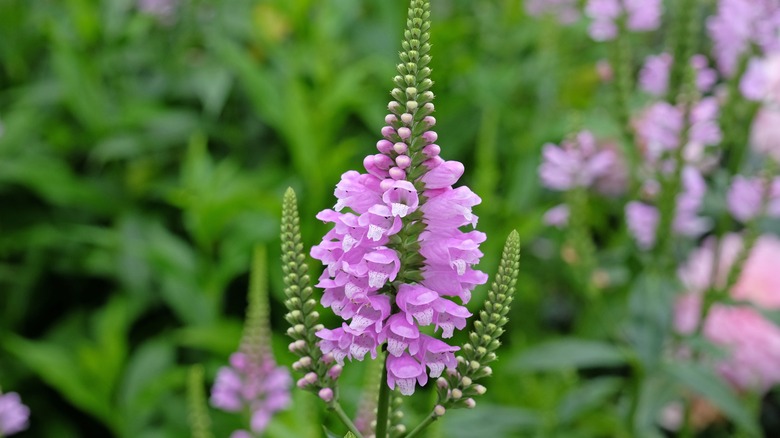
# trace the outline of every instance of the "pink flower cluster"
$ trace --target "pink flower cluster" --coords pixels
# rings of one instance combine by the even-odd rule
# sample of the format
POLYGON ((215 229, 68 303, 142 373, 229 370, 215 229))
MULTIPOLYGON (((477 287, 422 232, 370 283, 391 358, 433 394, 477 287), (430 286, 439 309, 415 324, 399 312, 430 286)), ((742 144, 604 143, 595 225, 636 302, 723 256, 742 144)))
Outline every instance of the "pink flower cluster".
MULTIPOLYGON (((543 161, 539 168, 539 174, 542 184, 549 189, 560 191, 567 191, 578 187, 587 188, 593 187, 598 191, 607 195, 619 194, 625 187, 627 177, 625 166, 615 149, 598 145, 596 139, 590 131, 581 131, 571 140, 564 140, 560 146, 550 143, 543 145, 543 161)), ((544 220, 546 224, 560 227, 566 225, 569 213, 567 205, 559 205, 549 210, 545 215, 544 220)))
POLYGON ((615 39, 618 33, 618 20, 625 15, 627 29, 634 31, 650 31, 659 27, 663 10, 662 0, 588 0, 585 11, 587 16, 593 20, 588 31, 595 41, 605 41, 615 39))
POLYGON ((762 105, 754 119, 751 135, 751 142, 755 151, 761 154, 767 155, 776 161, 780 161, 780 52, 775 52, 764 58, 757 58, 751 59, 743 76, 740 81, 740 90, 743 96, 749 100, 761 102, 762 105))
MULTIPOLYGON (((740 389, 765 391, 780 382, 780 327, 768 320, 756 309, 748 305, 714 304, 703 323, 702 333, 709 340, 726 351, 726 357, 716 361, 716 368, 724 378, 740 389)), ((692 253, 686 265, 681 268, 679 274, 687 292, 677 301, 675 312, 675 326, 680 333, 690 334, 699 323, 703 295, 712 287, 724 288, 730 270, 742 249, 743 242, 739 235, 731 234, 725 236, 720 243, 719 253, 716 259, 716 242, 711 238, 700 248, 692 253)), ((777 269, 777 262, 780 258, 780 239, 770 235, 760 237, 752 250, 736 283, 728 292, 732 299, 747 302, 754 306, 769 310, 780 310, 780 273, 777 269)))
MULTIPOLYGON (((669 86, 669 82, 673 58, 671 54, 667 53, 660 53, 662 54, 648 56, 642 69, 639 74, 639 85, 642 90, 654 96, 659 97, 667 93, 669 86)), ((690 59, 691 67, 696 71, 696 85, 698 90, 702 92, 708 92, 713 87, 717 80, 717 74, 715 70, 709 67, 707 58, 703 55, 695 55, 690 59)))
MULTIPOLYGON (((287 367, 277 366, 270 356, 265 356, 262 360, 258 361, 241 352, 231 354, 230 361, 230 366, 222 367, 218 372, 211 393, 211 404, 215 407, 230 412, 239 412, 247 410, 251 411, 251 419, 250 424, 252 432, 259 434, 265 430, 274 413, 287 407, 290 403, 290 388, 293 382, 287 367)), ((231 438, 240 438, 254 436, 249 431, 239 430, 232 433, 231 438)))
POLYGON ((751 51, 752 46, 757 46, 766 54, 780 49, 780 3, 776 0, 719 0, 717 13, 708 20, 708 30, 714 45, 714 54, 719 68, 725 75, 730 76, 735 73, 742 57, 751 51))
MULTIPOLYGON (((342 365, 345 358, 361 360, 368 354, 375 359, 379 345, 387 343, 388 384, 392 389, 397 385, 403 395, 413 394, 416 383, 424 385, 429 377, 439 377, 445 368, 456 366, 454 353, 459 349, 420 331, 419 327, 431 325, 445 338, 452 337, 454 329, 463 329, 470 312, 447 297, 458 296, 463 304, 467 303, 475 286, 486 282, 487 275, 472 268, 482 256, 478 245, 485 240, 485 234, 478 231, 463 232, 459 228, 467 225, 476 226, 477 220, 472 209, 481 199, 465 186, 451 187, 465 171, 462 163, 440 159, 436 132, 428 130, 420 134, 421 143, 412 139, 412 127, 422 124, 428 129, 435 124, 435 118, 427 116, 416 125, 410 113, 388 115, 382 133, 385 138, 377 143, 378 153, 364 159, 365 175, 352 170, 344 173, 334 192, 338 200, 333 210, 324 210, 316 217, 335 225, 310 254, 327 266, 316 285, 325 290, 321 302, 345 320, 340 328, 319 330, 320 349, 342 365)), ((391 103, 391 111, 399 108, 391 103)))
POLYGON ((526 11, 529 15, 538 17, 547 14, 555 16, 560 23, 565 25, 574 23, 580 18, 580 14, 576 0, 529 0, 524 3, 526 11))
POLYGON ((25 430, 28 426, 28 420, 30 415, 30 411, 28 407, 22 403, 19 394, 15 392, 10 392, 4 394, 0 392, 0 436, 8 436, 25 430))
POLYGON ((729 211, 733 217, 741 222, 746 223, 759 217, 763 208, 766 216, 776 218, 780 217, 780 176, 768 181, 761 178, 750 178, 738 175, 733 180, 727 195, 727 203, 729 211))

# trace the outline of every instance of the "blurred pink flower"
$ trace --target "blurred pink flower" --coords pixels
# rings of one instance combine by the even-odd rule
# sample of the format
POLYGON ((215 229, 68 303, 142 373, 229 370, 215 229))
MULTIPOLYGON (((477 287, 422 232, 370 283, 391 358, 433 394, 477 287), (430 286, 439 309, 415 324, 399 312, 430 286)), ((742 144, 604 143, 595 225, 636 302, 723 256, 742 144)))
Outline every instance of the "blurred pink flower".
MULTIPOLYGON (((755 389, 765 391, 780 381, 780 327, 763 317, 759 311, 750 306, 715 304, 711 308, 703 326, 703 333, 706 338, 726 351, 726 358, 717 359, 715 367, 722 376, 737 388, 744 390, 755 389)), ((678 272, 687 292, 677 300, 675 311, 675 327, 680 333, 688 334, 694 331, 699 319, 702 296, 709 288, 713 278, 717 287, 724 287, 731 267, 741 251, 743 243, 740 235, 728 234, 721 241, 717 270, 713 275, 716 244, 714 239, 707 240, 702 247, 694 251, 687 262, 678 272)), ((750 302, 752 305, 772 310, 780 309, 780 272, 777 268, 777 262, 780 258, 780 239, 772 235, 764 235, 758 239, 735 285, 728 292, 732 299, 750 302)))
POLYGON ((562 24, 568 25, 574 23, 580 18, 580 14, 576 0, 529 0, 525 2, 526 12, 530 15, 536 17, 549 14, 553 16, 562 24))
POLYGON ((761 178, 748 178, 738 174, 734 179, 727 195, 727 205, 732 216, 741 222, 745 223, 758 217, 761 211, 762 203, 767 202, 766 215, 770 217, 780 217, 780 178, 776 178, 770 182, 770 187, 765 186, 765 181, 761 178), (768 188, 768 199, 764 200, 765 192, 768 188))
POLYGON ((589 187, 595 183, 598 178, 602 177, 608 173, 616 161, 615 151, 607 149, 599 149, 594 136, 588 131, 580 131, 574 141, 563 141, 560 146, 548 143, 543 146, 543 161, 539 169, 539 174, 543 185, 554 190, 565 191, 577 187, 589 187))
POLYGON ((769 107, 765 106, 759 110, 754 119, 751 131, 751 143, 753 150, 758 153, 767 155, 776 161, 780 162, 780 107, 769 107))

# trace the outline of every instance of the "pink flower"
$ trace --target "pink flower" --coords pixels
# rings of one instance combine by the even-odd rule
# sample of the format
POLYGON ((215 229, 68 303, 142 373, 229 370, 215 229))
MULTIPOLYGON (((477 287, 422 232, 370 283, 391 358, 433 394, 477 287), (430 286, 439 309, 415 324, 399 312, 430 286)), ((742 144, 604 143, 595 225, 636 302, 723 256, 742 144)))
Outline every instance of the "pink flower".
POLYGON ((775 161, 780 162, 780 108, 773 106, 768 107, 766 106, 759 110, 754 119, 751 131, 751 142, 753 150, 760 154, 768 156, 775 161))
POLYGON ((593 20, 589 29, 590 36, 597 41, 604 41, 614 39, 618 32, 616 21, 622 16, 626 16, 626 26, 629 30, 638 31, 649 31, 659 28, 662 11, 662 2, 658 0, 588 0, 585 11, 587 16, 593 20))
POLYGON ((708 20, 708 29, 710 36, 714 43, 714 52, 719 68, 725 75, 730 76, 736 71, 739 60, 753 45, 757 46, 765 53, 777 50, 780 45, 780 38, 778 32, 780 28, 780 4, 773 0, 719 0, 717 14, 708 20))
MULTIPOLYGON (((739 305, 714 304, 703 324, 703 334, 710 341, 724 349, 727 356, 716 361, 716 368, 724 378, 740 389, 747 390, 755 389, 763 391, 780 382, 780 331, 779 327, 766 319, 755 308, 739 305)), ((728 274, 742 247, 742 238, 735 234, 728 234, 721 241, 717 269, 713 276, 716 245, 715 239, 708 239, 702 247, 692 253, 687 263, 680 269, 679 274, 687 292, 678 300, 675 311, 675 326, 680 333, 691 333, 697 324, 701 307, 702 295, 707 292, 714 277, 716 287, 724 287, 728 274)), ((777 270, 777 262, 780 258, 780 239, 769 234, 760 237, 753 248, 735 285, 728 292, 733 299, 747 301, 756 306, 774 310, 780 309, 780 277, 777 270)))
POLYGON ((566 204, 562 204, 554 207, 549 210, 544 214, 543 221, 545 224, 561 228, 565 227, 568 223, 570 212, 569 208, 566 204))
POLYGON ((539 169, 539 174, 543 185, 551 189, 563 191, 578 187, 588 187, 594 184, 598 178, 605 176, 617 160, 615 152, 609 149, 598 149, 595 138, 589 131, 583 131, 576 135, 576 141, 563 141, 560 147, 553 144, 546 144, 543 148, 543 161, 539 169))
POLYGON ((27 429, 30 412, 28 407, 22 403, 19 394, 15 392, 4 393, 0 393, 0 435, 5 436, 12 435, 27 429))
POLYGON ((248 408, 251 412, 250 426, 253 432, 262 434, 274 413, 287 407, 290 402, 290 389, 292 382, 290 374, 286 367, 278 367, 270 356, 265 356, 261 358, 252 358, 238 351, 230 356, 230 366, 220 368, 217 375, 211 394, 211 404, 220 409, 230 412, 238 412, 248 408))
POLYGON ((428 379, 424 366, 407 353, 404 353, 400 356, 388 355, 387 362, 387 382, 391 389, 394 389, 397 384, 402 395, 410 395, 414 392, 416 383, 419 383, 421 386, 426 384, 428 379))
POLYGON ((727 195, 727 202, 729 210, 733 217, 741 222, 745 223, 755 219, 759 216, 763 204, 766 203, 766 214, 770 217, 780 217, 780 178, 775 178, 774 181, 769 182, 770 187, 765 187, 767 182, 760 178, 747 178, 738 174, 734 179, 727 195), (769 196, 765 200, 765 195, 769 196))
POLYGON ((625 210, 627 224, 629 231, 632 235, 640 248, 645 250, 649 249, 654 245, 656 237, 656 231, 660 218, 658 211, 655 207, 649 205, 641 202, 633 201, 627 204, 625 210))
POLYGON ((672 64, 674 58, 668 53, 663 53, 653 56, 648 56, 642 69, 639 74, 639 87, 646 92, 655 96, 663 96, 668 90, 669 77, 672 64))

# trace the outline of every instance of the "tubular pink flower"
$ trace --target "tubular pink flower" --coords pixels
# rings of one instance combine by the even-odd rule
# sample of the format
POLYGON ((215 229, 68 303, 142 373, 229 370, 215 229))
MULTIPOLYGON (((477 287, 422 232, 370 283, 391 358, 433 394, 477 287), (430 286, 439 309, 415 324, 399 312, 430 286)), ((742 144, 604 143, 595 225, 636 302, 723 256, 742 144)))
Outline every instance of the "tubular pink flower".
POLYGON ((393 390, 397 384, 398 388, 403 395, 410 395, 414 392, 416 382, 422 386, 426 384, 428 379, 424 366, 406 352, 399 356, 389 355, 387 359, 387 370, 388 368, 387 383, 393 390))

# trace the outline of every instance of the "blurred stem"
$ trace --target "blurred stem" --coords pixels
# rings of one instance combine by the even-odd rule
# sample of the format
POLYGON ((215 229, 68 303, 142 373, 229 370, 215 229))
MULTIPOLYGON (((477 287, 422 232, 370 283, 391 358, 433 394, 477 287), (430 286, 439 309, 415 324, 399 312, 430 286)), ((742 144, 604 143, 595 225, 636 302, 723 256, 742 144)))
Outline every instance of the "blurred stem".
POLYGON ((387 438, 388 418, 390 403, 390 389, 387 383, 387 361, 384 361, 382 376, 379 386, 379 394, 377 404, 377 422, 375 430, 377 438, 387 438))
POLYGON ((404 438, 412 438, 418 435, 422 431, 429 426, 439 418, 432 412, 422 421, 422 422, 406 435, 405 434, 404 438))
MULTIPOLYGON (((631 50, 628 32, 626 32, 624 23, 620 23, 620 32, 613 45, 612 56, 612 62, 615 74, 615 92, 616 114, 623 139, 624 151, 631 169, 637 170, 640 162, 638 152, 634 145, 633 131, 630 124, 631 112, 629 104, 630 95, 633 87, 631 50)), ((633 171, 631 183, 632 187, 638 184, 633 171)))
POLYGON ((673 21, 673 28, 670 33, 673 59, 673 62, 670 74, 670 83, 666 101, 673 103, 677 101, 678 95, 685 84, 686 78, 686 71, 689 67, 690 59, 694 53, 695 49, 699 26, 699 22, 695 13, 697 4, 697 0, 683 0, 677 3, 679 4, 677 19, 673 21))
POLYGON ((748 102, 743 98, 739 89, 739 85, 748 65, 751 56, 751 52, 747 52, 740 58, 736 73, 728 80, 726 99, 722 106, 724 109, 721 120, 724 136, 721 148, 727 152, 726 166, 730 174, 735 174, 739 172, 746 154, 752 123, 745 123, 744 120, 753 120, 760 106, 758 103, 748 102), (739 114, 744 111, 748 114, 739 114))
POLYGON ((328 406, 330 410, 336 413, 337 416, 348 429, 351 432, 358 438, 364 438, 363 436, 346 413, 344 411, 338 401, 334 399, 328 406))
POLYGON ((587 298, 595 298, 597 291, 593 279, 593 275, 596 267, 595 252, 595 246, 593 242, 587 222, 588 212, 588 195, 586 190, 580 186, 567 193, 567 202, 571 208, 569 234, 567 239, 575 253, 577 259, 571 261, 579 278, 585 288, 587 298))

